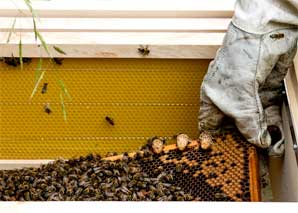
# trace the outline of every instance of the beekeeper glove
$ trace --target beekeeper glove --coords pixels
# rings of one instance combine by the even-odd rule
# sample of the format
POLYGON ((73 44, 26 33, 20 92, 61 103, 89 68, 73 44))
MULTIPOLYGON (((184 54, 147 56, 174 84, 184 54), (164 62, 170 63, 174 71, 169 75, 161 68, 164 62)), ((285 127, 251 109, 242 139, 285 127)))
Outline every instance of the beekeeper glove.
POLYGON ((274 156, 282 156, 284 153, 285 148, 284 147, 284 133, 282 125, 282 120, 280 114, 280 107, 276 105, 273 105, 266 108, 265 109, 266 120, 267 122, 268 128, 267 128, 271 136, 272 140, 271 146, 269 148, 269 155, 274 156))
POLYGON ((285 61, 292 61, 294 56, 292 53, 296 51, 298 33, 297 28, 290 28, 274 30, 268 33, 260 34, 249 33, 240 29, 231 23, 225 36, 222 48, 220 48, 214 60, 210 64, 202 84, 200 101, 201 105, 199 117, 199 131, 215 131, 220 125, 226 115, 234 119, 236 125, 239 130, 246 138, 250 142, 265 149, 271 145, 271 138, 267 128, 267 122, 266 117, 259 94, 261 88, 274 69, 276 65, 281 64, 286 71, 291 63, 282 63, 285 61))

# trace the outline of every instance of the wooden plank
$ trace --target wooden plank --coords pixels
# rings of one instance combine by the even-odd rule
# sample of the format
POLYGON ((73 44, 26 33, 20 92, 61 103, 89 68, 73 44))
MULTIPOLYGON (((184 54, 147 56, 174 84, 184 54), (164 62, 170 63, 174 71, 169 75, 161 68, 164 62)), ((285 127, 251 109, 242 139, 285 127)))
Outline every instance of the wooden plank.
POLYGON ((257 153, 255 148, 253 147, 250 148, 249 161, 249 171, 250 177, 249 175, 250 181, 250 191, 251 201, 256 202, 262 201, 261 200, 261 188, 260 184, 259 165, 259 161, 257 153))
POLYGON ((0 170, 6 170, 19 169, 27 167, 36 167, 34 168, 41 166, 42 164, 46 164, 55 161, 53 160, 0 160, 0 170))
MULTIPOLYGON (((216 19, 218 18, 203 18, 199 19, 189 18, 162 18, 110 18, 41 18, 37 23, 38 30, 41 32, 225 32, 231 20, 228 18, 216 19)), ((17 18, 15 24, 14 30, 17 32, 33 32, 34 28, 32 18, 17 18)), ((11 17, 0 17, 0 32, 10 32, 15 18, 11 17)))
MULTIPOLYGON (((163 148, 164 153, 165 151, 169 151, 177 149, 177 145, 175 144, 170 144, 172 145, 168 145, 163 148)), ((122 155, 116 155, 118 156, 113 156, 105 158, 107 160, 116 161, 114 160, 119 160, 124 156, 122 155)), ((191 148, 192 147, 198 146, 200 144, 199 141, 194 140, 190 143, 189 143, 187 147, 191 148)), ((136 152, 133 152, 128 154, 131 158, 132 157, 136 155, 136 152)), ((140 152, 142 152, 141 150, 140 152)))
MULTIPOLYGON (((117 18, 126 17, 169 17, 208 18, 210 17, 215 18, 228 18, 232 17, 235 0, 216 1, 196 0, 162 0, 164 1, 156 0, 124 0, 89 0, 87 5, 86 1, 80 0, 73 1, 67 0, 52 0, 50 1, 32 1, 33 6, 38 13, 40 17, 75 17, 79 18, 88 17, 119 17, 117 18)), ((31 16, 23 0, 17 0, 13 1, 9 0, 0 0, 0 16, 31 16), (23 10, 21 14, 19 10, 23 10)))
MULTIPOLYGON (((209 59, 214 57, 223 40, 224 33, 138 33, 108 33, 104 32, 100 33, 96 32, 91 32, 87 33, 83 32, 79 33, 71 32, 48 32, 42 34, 50 49, 54 57, 85 58, 140 58, 144 57, 137 50, 140 44, 149 45, 150 53, 147 57, 150 58, 194 58, 209 59), (54 51, 52 45, 56 45, 63 49, 68 54, 65 56, 54 51)), ((8 33, 4 32, 0 32, 0 49, 1 47, 0 57, 11 57, 11 55, 18 56, 20 34, 13 34, 10 43, 6 44, 8 33)), ((22 33, 23 57, 40 57, 40 50, 35 42, 34 33, 22 33)), ((46 53, 42 50, 41 56, 47 57, 46 53)))
MULTIPOLYGON (((298 50, 294 59, 294 69, 295 67, 294 71, 296 74, 296 79, 298 79, 298 50)), ((298 43, 297 44, 298 46, 298 43)))
POLYGON ((290 69, 285 79, 285 84, 288 100, 291 116, 292 121, 294 130, 297 139, 298 137, 298 81, 295 72, 294 68, 292 69, 290 69))
POLYGON ((270 178, 274 200, 274 202, 298 202, 298 183, 297 179, 298 175, 297 159, 296 158, 297 154, 293 148, 294 143, 293 138, 291 131, 289 119, 288 112, 288 107, 283 103, 282 112, 283 126, 285 137, 285 156, 278 158, 280 157, 273 156, 269 158, 269 170, 270 178))

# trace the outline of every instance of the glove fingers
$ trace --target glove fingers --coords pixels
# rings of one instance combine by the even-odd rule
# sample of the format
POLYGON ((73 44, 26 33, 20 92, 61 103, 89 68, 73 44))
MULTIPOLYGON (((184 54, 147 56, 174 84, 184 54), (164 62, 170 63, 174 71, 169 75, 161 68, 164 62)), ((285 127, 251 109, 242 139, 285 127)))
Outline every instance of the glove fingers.
POLYGON ((269 155, 274 156, 280 156, 284 154, 284 133, 282 123, 281 115, 280 111, 280 107, 276 105, 272 105, 274 106, 267 107, 265 110, 266 117, 268 128, 269 129, 270 127, 274 127, 275 131, 275 133, 269 130, 270 134, 272 134, 272 144, 269 148, 269 155), (274 134, 278 136, 274 138, 274 134), (276 132, 276 131, 278 131, 277 135, 276 132))
POLYGON ((202 132, 208 130, 206 131, 216 132, 221 124, 222 124, 223 118, 225 117, 224 113, 217 108, 210 100, 206 95, 204 90, 203 85, 201 89, 200 99, 200 103, 199 122, 199 131, 202 132))

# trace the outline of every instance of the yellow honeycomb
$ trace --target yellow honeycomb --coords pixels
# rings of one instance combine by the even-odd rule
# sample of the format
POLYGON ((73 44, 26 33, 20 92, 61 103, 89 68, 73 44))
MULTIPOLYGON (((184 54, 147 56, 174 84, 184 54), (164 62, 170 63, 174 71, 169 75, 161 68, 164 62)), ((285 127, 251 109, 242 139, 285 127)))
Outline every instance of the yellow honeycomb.
POLYGON ((35 72, 38 59, 33 59, 30 64, 25 64, 23 69, 9 66, 1 61, 0 66, 0 159, 54 159, 60 157, 67 158, 94 152, 104 155, 109 151, 124 152, 134 151, 144 144, 147 138, 156 135, 170 138, 181 131, 192 137, 197 137, 197 120, 199 108, 199 94, 201 82, 209 64, 209 60, 138 59, 64 59, 62 65, 58 65, 47 59, 43 59, 43 68, 46 72, 32 100, 29 99, 35 84, 35 72), (72 99, 64 98, 68 121, 64 121, 61 109, 59 79, 63 81, 72 99), (115 123, 114 127, 104 119, 108 115, 115 123), (49 115, 43 109, 48 103, 52 111, 49 115), (47 92, 42 94, 43 83, 48 83, 47 92))

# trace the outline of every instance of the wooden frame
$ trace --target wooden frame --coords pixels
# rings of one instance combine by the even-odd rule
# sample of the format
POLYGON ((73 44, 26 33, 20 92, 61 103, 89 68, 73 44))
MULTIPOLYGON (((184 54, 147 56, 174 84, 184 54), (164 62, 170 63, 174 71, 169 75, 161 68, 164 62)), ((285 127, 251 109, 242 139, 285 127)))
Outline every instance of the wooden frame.
POLYGON ((285 85, 288 99, 290 114, 291 112, 291 116, 294 132, 296 136, 296 139, 298 139, 298 52, 294 60, 294 67, 291 68, 288 73, 285 79, 285 85))
MULTIPOLYGON (((234 0, 226 1, 222 4, 218 1, 211 1, 207 4, 205 0, 195 0, 196 4, 189 7, 181 7, 178 2, 169 4, 168 7, 156 8, 138 4, 130 8, 128 3, 125 8, 113 8, 107 4, 98 9, 75 1, 67 9, 56 6, 67 0, 54 0, 57 4, 49 8, 44 4, 47 2, 39 2, 36 7, 41 20, 38 27, 48 44, 54 57, 61 57, 52 47, 58 44, 68 55, 63 57, 94 58, 140 58, 145 56, 140 55, 137 50, 140 44, 149 45, 151 52, 148 58, 210 58, 214 57, 223 40, 225 30, 232 16, 234 0), (174 26, 170 26, 174 23, 178 24, 174 26), (123 22, 118 19, 122 17, 123 22)), ((21 15, 10 0, 0 0, 0 9, 0 56, 10 57, 11 55, 18 56, 18 45, 20 36, 22 36, 23 52, 23 57, 40 57, 40 51, 35 42, 28 11, 25 10, 25 5, 20 5, 20 9, 24 10, 21 15), (16 26, 16 32, 11 38, 11 42, 6 44, 11 25, 15 16, 19 17, 16 26)), ((293 68, 285 80, 295 131, 298 137, 298 110, 298 56, 296 56, 295 63, 296 74, 293 68)), ((0 160, 0 169, 11 169, 35 166, 53 161, 51 160, 0 160)), ((42 52, 42 57, 47 57, 46 53, 42 52)), ((255 191, 258 200, 259 192, 255 191)))
MULTIPOLYGON (((227 27, 232 17, 235 0, 216 1, 194 0, 166 0, 162 1, 154 0, 149 1, 135 0, 128 0, 124 1, 118 0, 109 1, 99 0, 92 0, 87 4, 81 0, 73 1, 65 0, 37 1, 32 4, 38 15, 37 27, 47 43, 50 47, 50 52, 54 57, 85 58, 140 58, 145 57, 137 51, 140 45, 148 45, 150 50, 149 58, 180 58, 191 59, 196 58, 209 59, 213 58, 221 44, 227 27), (66 57, 52 50, 54 45, 58 46, 66 52, 66 57)), ((47 57, 46 52, 38 48, 33 31, 33 24, 30 13, 22 0, 0 0, 0 57, 18 56, 18 46, 20 38, 22 39, 24 57, 47 57), (9 43, 6 42, 15 18, 17 17, 14 32, 9 43)))
MULTIPOLYGON (((234 7, 235 0, 216 1, 196 0, 162 0, 164 1, 156 0, 147 1, 145 0, 108 0, 110 1, 102 0, 88 0, 88 4, 83 0, 77 0, 73 1, 69 0, 57 0, 45 1, 31 0, 33 6, 39 15, 39 17, 57 17, 61 18, 65 17, 69 18, 73 17, 82 18, 101 18, 105 17, 112 18, 138 18, 142 17, 153 18, 183 18, 205 18, 209 17, 216 18, 228 18, 232 16, 234 7)), ((0 0, 0 16, 4 17, 7 16, 31 16, 23 0, 0 0), (23 10, 22 14, 19 13, 18 9, 23 10)))

